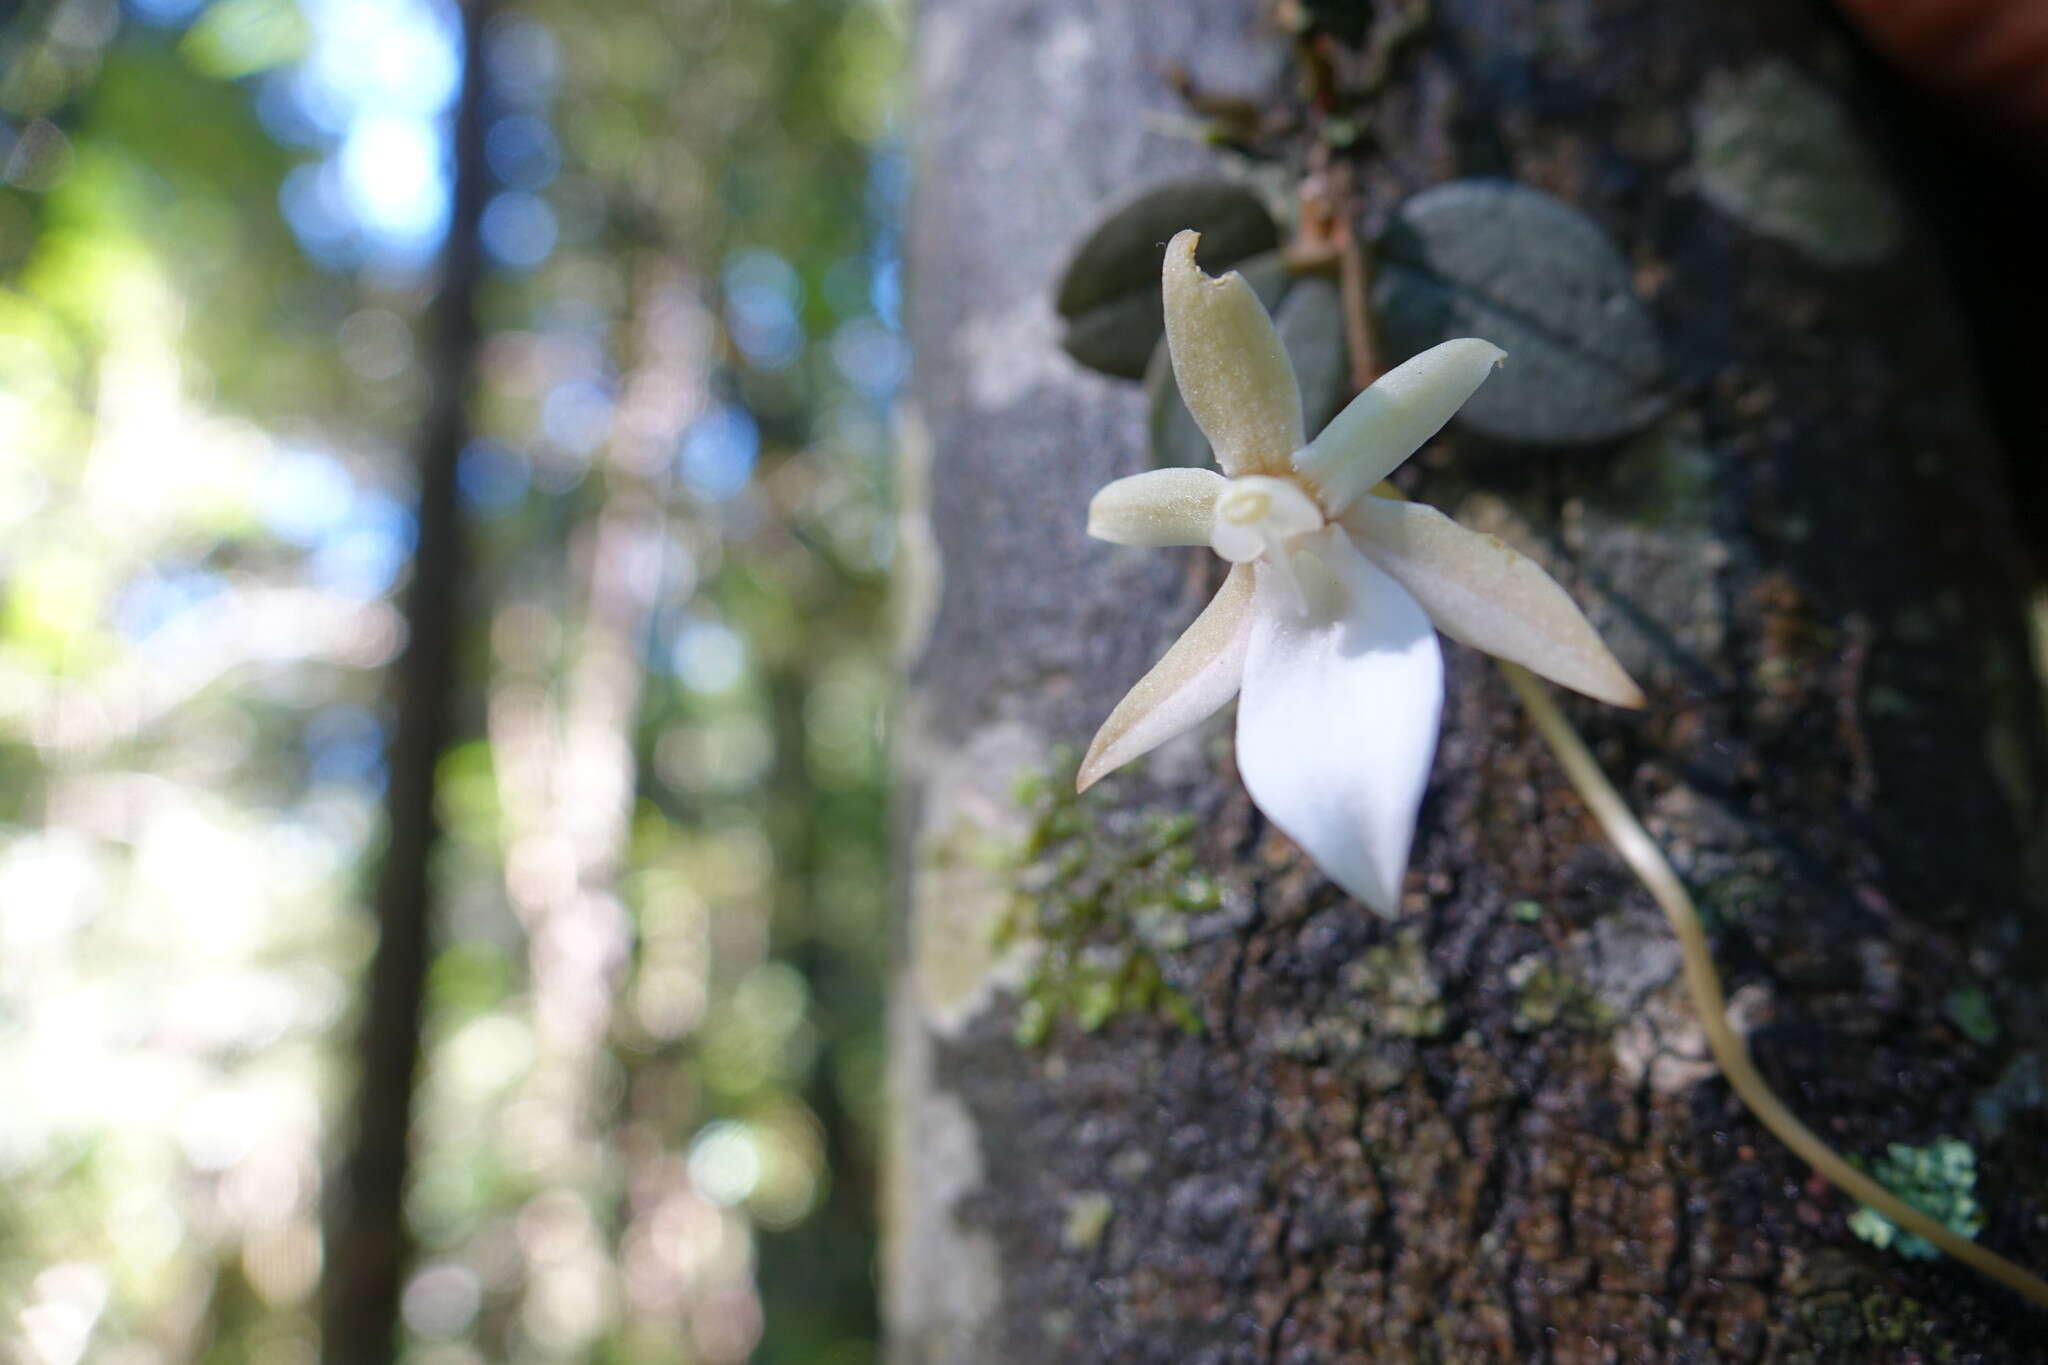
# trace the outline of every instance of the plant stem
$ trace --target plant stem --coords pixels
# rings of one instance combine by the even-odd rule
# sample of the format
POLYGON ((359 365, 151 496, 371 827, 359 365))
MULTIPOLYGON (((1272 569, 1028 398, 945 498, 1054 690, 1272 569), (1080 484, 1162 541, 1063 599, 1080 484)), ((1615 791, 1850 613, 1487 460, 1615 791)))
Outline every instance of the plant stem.
POLYGON ((1714 1058, 1729 1084, 1757 1119, 1825 1179, 1904 1228, 2044 1307, 2048 1307, 2048 1283, 1901 1200, 1864 1171, 1857 1169, 1789 1111, 1754 1066, 1743 1041, 1728 1023, 1725 999, 1697 908, 1673 868, 1607 777, 1544 685, 1518 665, 1501 661, 1500 668, 1568 778, 1622 856, 1665 913, 1681 948, 1685 983, 1714 1058))

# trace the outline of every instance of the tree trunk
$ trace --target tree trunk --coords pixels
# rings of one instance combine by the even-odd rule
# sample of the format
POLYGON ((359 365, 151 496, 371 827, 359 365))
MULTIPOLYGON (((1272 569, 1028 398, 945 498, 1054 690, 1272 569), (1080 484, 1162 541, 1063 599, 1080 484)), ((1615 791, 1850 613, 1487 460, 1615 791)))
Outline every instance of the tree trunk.
MULTIPOLYGON (((1218 721, 1092 801, 1074 801, 1055 749, 1079 745, 1194 614, 1219 576, 1207 552, 1116 550, 1081 535, 1091 491, 1143 466, 1143 397, 1058 353, 1049 302, 1059 264, 1109 203, 1170 176, 1217 171, 1218 153, 1160 130, 1185 117, 1159 74, 1178 61, 1201 88, 1292 99, 1291 52, 1243 0, 1146 7, 928 0, 919 14, 920 163, 910 249, 916 383, 906 415, 902 583, 913 686, 901 729, 910 899, 893 1011, 894 1127, 887 1306, 896 1362, 2042 1360, 2043 1318, 1953 1262, 1909 1259, 1852 1231, 1853 1204, 1817 1180, 1744 1112, 1704 1057, 1669 933, 1562 779, 1488 660, 1449 645, 1444 733, 1399 921, 1380 922, 1336 891, 1247 802, 1218 721), (1087 941, 998 949, 1020 902, 1097 913, 1087 941)), ((2036 1270, 2048 1265, 2048 1177, 2042 1104, 2041 721, 2012 516, 1947 284, 1898 184, 1842 177, 1874 136, 1857 59, 1828 13, 1796 5, 1441 0, 1375 107, 1384 150, 1360 163, 1360 229, 1376 230, 1402 196, 1455 176, 1507 176, 1576 204, 1620 244, 1668 354, 1663 416, 1632 440, 1539 451, 1451 433, 1403 475, 1406 490, 1535 554, 1568 585, 1652 698, 1642 714, 1566 704, 1705 906, 1739 1025, 1774 1087, 1832 1143, 1868 1162, 1952 1135, 1975 1155, 1983 1241, 2036 1270), (1788 164, 1774 148, 1788 118, 1818 161, 1788 164)))
POLYGON ((388 746, 387 833, 373 897, 379 935, 368 968, 359 1038, 350 1142, 324 1192, 321 1350, 327 1365, 372 1365, 395 1358, 403 1281, 414 1249, 404 1210, 413 1097, 422 1029, 434 899, 431 872, 441 829, 435 806, 438 764, 455 726, 462 597, 468 569, 457 483, 458 459, 469 438, 468 408, 479 344, 476 295, 483 268, 479 228, 489 185, 484 156, 482 34, 495 0, 468 0, 460 7, 464 74, 453 125, 454 167, 452 210, 437 287, 426 321, 430 395, 418 442, 417 542, 404 602, 406 645, 390 680, 395 726, 388 746))

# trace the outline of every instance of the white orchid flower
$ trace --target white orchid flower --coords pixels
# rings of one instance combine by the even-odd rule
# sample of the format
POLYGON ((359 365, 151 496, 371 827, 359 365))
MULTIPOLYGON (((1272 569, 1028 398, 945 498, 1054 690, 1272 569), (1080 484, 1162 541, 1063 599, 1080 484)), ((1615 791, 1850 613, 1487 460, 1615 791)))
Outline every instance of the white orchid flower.
POLYGON ((1347 406, 1313 442, 1304 442, 1301 400, 1289 360, 1266 310, 1240 274, 1211 278, 1195 263, 1196 232, 1182 231, 1167 248, 1163 279, 1166 331, 1175 378, 1222 471, 1170 467, 1114 481, 1096 495, 1089 508, 1088 534, 1126 546, 1208 545, 1233 565, 1215 599, 1103 723, 1078 772, 1080 789, 1201 722, 1238 694, 1237 763, 1253 802, 1342 888, 1382 915, 1395 913, 1438 731, 1444 684, 1436 630, 1600 700, 1635 708, 1643 696, 1567 594, 1541 567, 1493 537, 1464 529, 1434 508, 1369 492, 1439 430, 1503 358, 1503 350, 1479 338, 1447 341, 1390 371, 1347 406))

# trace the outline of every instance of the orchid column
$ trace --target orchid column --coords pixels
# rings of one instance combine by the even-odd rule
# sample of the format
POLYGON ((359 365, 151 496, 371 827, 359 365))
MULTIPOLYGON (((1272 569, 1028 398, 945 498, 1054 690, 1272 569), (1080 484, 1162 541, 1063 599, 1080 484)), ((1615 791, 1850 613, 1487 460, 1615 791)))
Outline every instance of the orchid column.
MULTIPOLYGON (((2035 1324, 2001 1292, 1867 1238, 1738 1107, 1708 1061, 1659 916, 1608 849, 1476 644, 1601 699, 1566 705, 1716 921, 1714 945, 1758 1065, 1834 1142, 1867 1160, 1968 1146, 1987 1243, 2042 1264, 2044 1191, 2029 1172, 2026 1021, 2043 1002, 2019 935, 2033 904, 2025 832, 2042 788, 2038 698, 2026 670, 2010 517, 1950 300, 1858 126, 1830 31, 1765 3, 1655 8, 1624 34, 1590 23, 1562 42, 1554 4, 1441 14, 1408 46, 1376 104, 1359 227, 1376 230, 1402 197, 1458 175, 1505 175, 1570 201, 1616 243, 1671 362, 1633 436, 1560 447, 1448 428, 1456 397, 1370 462, 1322 463, 1269 365, 1226 366, 1253 396, 1187 394, 1221 469, 1147 471, 1138 391, 1078 369, 1053 348, 1047 298, 1059 263, 1110 202, 1175 175, 1272 174, 1171 134, 1185 114, 1151 74, 1178 62, 1199 92, 1251 97, 1300 120, 1291 50, 1226 0, 1150 11, 1144 24, 1054 0, 1012 26, 964 0, 934 0, 921 14, 922 157, 911 263, 915 393, 907 415, 901 577, 911 694, 901 723, 909 900, 895 1016, 889 1317, 898 1361, 1474 1360, 1882 1359, 2026 1350, 2035 1324), (1260 708, 1247 661, 1280 647, 1334 587, 1375 600, 1409 678, 1375 713, 1331 667, 1276 674, 1314 687, 1260 708), (1495 612, 1457 606, 1486 536, 1503 545, 1495 612), (1393 807, 1379 843, 1329 836, 1320 817, 1393 807), (1123 984, 1043 1010, 1049 970, 1123 984), (1018 944, 1018 922, 1086 924, 1086 943, 1018 944), (1370 492, 1401 459, 1402 504, 1370 492), (1413 721, 1439 695, 1440 738, 1413 721)), ((1499 373, 1478 341, 1388 355, 1390 392, 1498 384, 1515 366, 1604 352, 1589 339, 1471 330, 1510 351, 1499 373)), ((1217 308, 1239 307, 1214 271, 1182 277, 1217 308)), ((1531 237, 1503 256, 1541 274, 1554 243, 1531 237)))

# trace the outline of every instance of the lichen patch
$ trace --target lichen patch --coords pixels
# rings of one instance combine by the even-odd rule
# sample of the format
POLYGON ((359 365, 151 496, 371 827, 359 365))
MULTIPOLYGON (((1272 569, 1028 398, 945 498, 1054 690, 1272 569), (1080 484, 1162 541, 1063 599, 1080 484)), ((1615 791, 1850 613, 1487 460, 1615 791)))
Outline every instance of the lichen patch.
MULTIPOLYGON (((1698 1019, 1680 983, 1674 982, 1648 995, 1615 1031, 1612 1044, 1618 1072, 1631 1087, 1647 1083, 1652 1092, 1676 1096, 1719 1074, 1698 1019)), ((1745 1040, 1770 1006, 1769 988, 1753 982, 1736 991, 1727 1004, 1730 1027, 1745 1040)))
POLYGON ((907 399, 899 405, 896 417, 899 455, 897 467, 895 549, 891 578, 891 622, 897 660, 906 667, 921 655, 931 635, 939 603, 942 565, 941 552, 930 516, 930 470, 933 442, 921 408, 907 399))
POLYGON ((912 1003, 911 982, 899 981, 891 1016, 893 1089, 883 1218, 884 1310, 891 1335, 901 1342, 919 1342, 920 1358, 934 1365, 966 1365, 984 1358, 981 1336, 1000 1303, 1002 1277, 998 1249, 993 1237, 962 1222, 959 1205, 985 1183, 981 1140, 972 1114, 957 1097, 935 1087, 931 1038, 912 1003))
POLYGON ((1028 831, 1028 819, 1012 795, 1019 774, 1043 767, 1047 752, 1041 737, 1015 722, 1001 722, 985 728, 951 752, 932 760, 924 775, 920 824, 914 847, 919 873, 913 880, 911 951, 918 1001, 927 1024, 944 1036, 955 1036, 989 1003, 999 986, 1017 984, 1029 959, 1028 944, 1007 950, 997 944, 997 932, 1011 904, 1011 853, 1028 831))
POLYGON ((1057 326, 1049 303, 1035 290, 1005 307, 974 316, 963 325, 958 336, 958 352, 966 363, 967 392, 976 406, 991 413, 1008 409, 1041 385, 1056 381, 1069 372, 1057 348, 1057 326))
POLYGON ((1080 1253, 1093 1249, 1099 1242, 1114 1214, 1114 1204, 1108 1195, 1098 1191, 1091 1191, 1073 1196, 1067 1201, 1061 1236, 1062 1247, 1070 1253, 1080 1253))

